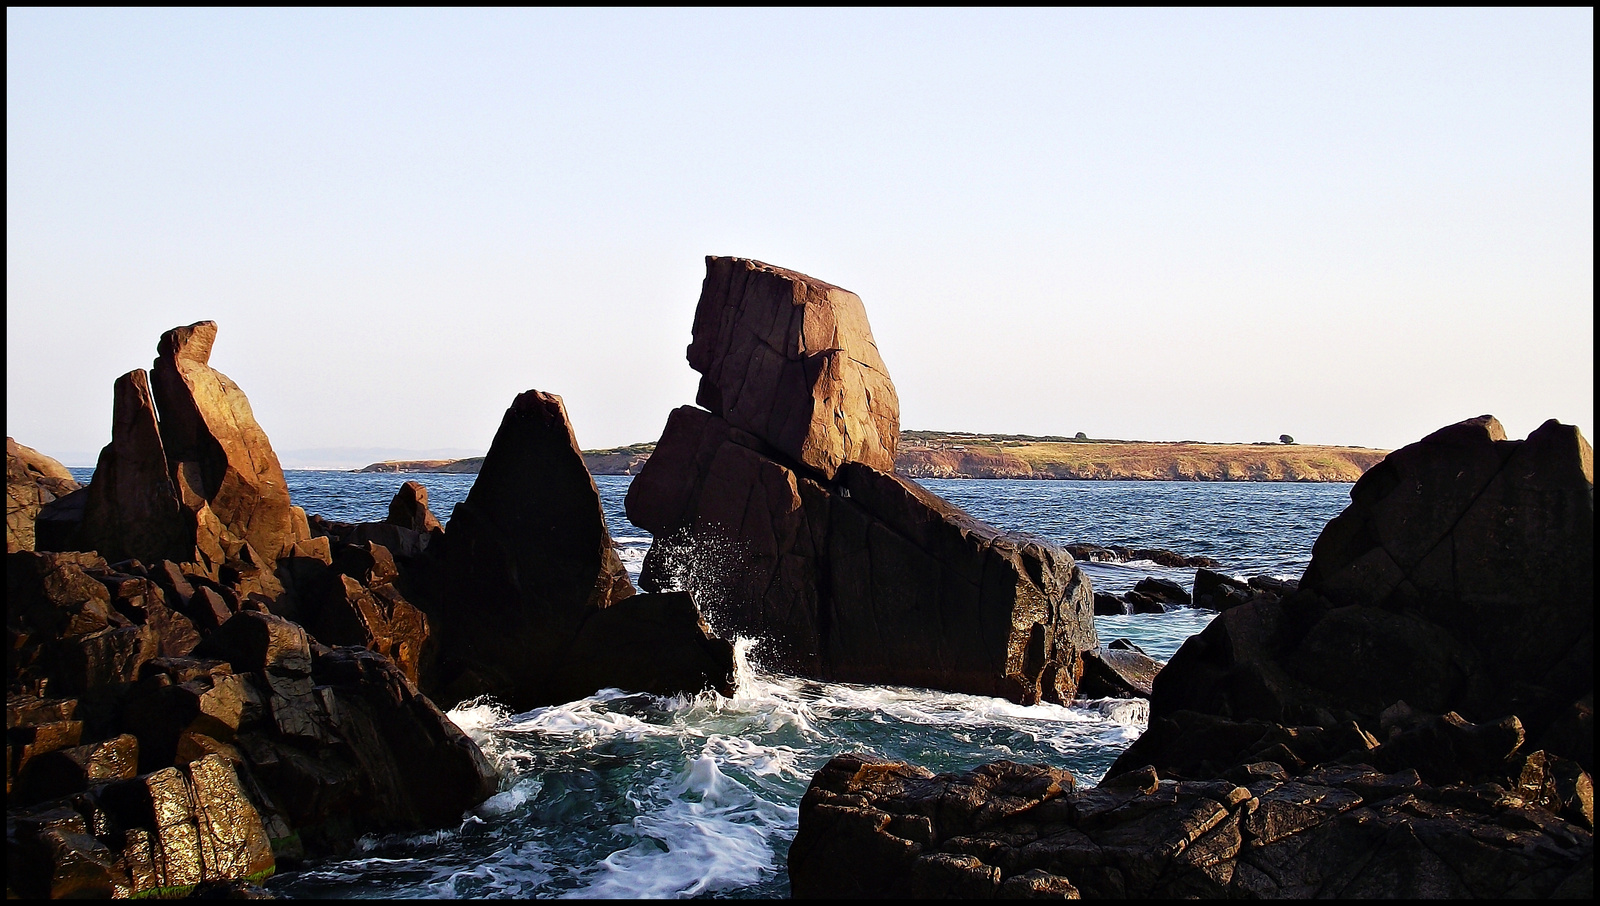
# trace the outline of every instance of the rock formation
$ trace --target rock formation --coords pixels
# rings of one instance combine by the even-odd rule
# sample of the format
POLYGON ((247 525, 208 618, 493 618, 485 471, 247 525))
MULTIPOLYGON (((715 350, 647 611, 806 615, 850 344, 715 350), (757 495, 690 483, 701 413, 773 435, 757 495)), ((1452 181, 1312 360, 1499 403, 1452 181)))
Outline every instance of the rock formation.
POLYGON ((1593 897, 1593 478, 1591 449, 1574 428, 1549 421, 1522 442, 1508 442, 1492 417, 1453 425, 1391 455, 1352 488, 1352 505, 1324 529, 1300 586, 1274 582, 1237 583, 1215 575, 1197 578, 1196 592, 1223 612, 1153 677, 1150 725, 1093 790, 1076 790, 1065 772, 1000 762, 966 774, 934 776, 918 767, 860 756, 838 756, 816 776, 804 800, 789 863, 795 896, 1374 897, 1593 897))
POLYGON ((234 382, 208 365, 217 330, 215 322, 204 321, 163 334, 152 374, 155 401, 161 413, 160 432, 166 455, 180 484, 192 475, 192 486, 227 531, 268 561, 275 560, 299 535, 282 469, 242 390, 234 382))
POLYGON ((584 464, 561 398, 537 390, 520 394, 507 411, 470 493, 455 509, 445 532, 445 550, 432 587, 432 612, 440 633, 436 689, 450 701, 490 693, 517 710, 573 700, 610 685, 667 695, 716 688, 731 693, 733 668, 731 643, 711 637, 688 596, 656 597, 639 601, 607 532, 597 489, 584 464))
POLYGON ((1548 421, 1523 441, 1508 441, 1497 421, 1487 416, 1444 428, 1394 453, 1351 487, 1351 505, 1323 529, 1298 590, 1279 600, 1264 599, 1225 610, 1207 629, 1184 645, 1155 684, 1154 717, 1186 709, 1231 718, 1325 725, 1351 720, 1373 727, 1397 701, 1427 713, 1457 712, 1470 722, 1491 721, 1515 713, 1534 743, 1592 767, 1593 619, 1593 468, 1591 447, 1573 427, 1548 421))
POLYGON ((419 533, 427 533, 444 530, 442 526, 429 508, 427 489, 417 481, 405 481, 391 502, 388 511, 388 522, 419 533))
MULTIPOLYGON (((113 441, 103 450, 92 485, 53 502, 82 499, 81 517, 52 526, 41 508, 34 545, 22 544, 26 519, 18 518, 7 563, 8 894, 23 896, 172 896, 261 880, 281 861, 345 852, 359 836, 450 825, 494 790, 496 777, 480 750, 415 687, 428 636, 427 620, 392 586, 397 574, 388 550, 376 544, 331 546, 290 503, 276 458, 237 386, 206 365, 216 326, 206 321, 163 336, 153 395, 145 371, 133 371, 115 382, 113 441), (283 614, 321 616, 328 639, 357 647, 329 648, 283 614)), ((8 493, 16 499, 25 479, 38 501, 74 485, 13 442, 8 450, 8 493)), ((425 501, 418 499, 411 515, 425 518, 425 501)))
POLYGON ((1023 702, 1071 700, 1081 671, 1079 652, 1096 648, 1090 586, 1066 551, 1047 542, 1008 534, 986 525, 891 471, 898 428, 897 400, 857 297, 813 278, 745 259, 709 257, 688 360, 702 375, 697 407, 682 407, 670 415, 662 437, 627 493, 628 518, 656 536, 641 576, 647 590, 690 589, 721 632, 762 638, 757 657, 769 666, 803 675, 842 681, 905 684, 1004 697, 1023 702))
POLYGON ((113 441, 103 449, 86 500, 75 546, 97 550, 114 561, 132 558, 151 563, 165 559, 198 564, 214 579, 225 569, 250 578, 245 591, 273 601, 284 591, 274 575, 274 563, 311 536, 302 511, 291 505, 281 466, 239 386, 208 365, 217 330, 214 322, 204 321, 163 334, 152 376, 139 369, 122 376, 114 386, 113 441))
POLYGON ((196 548, 193 515, 184 511, 172 478, 172 467, 166 456, 146 372, 140 368, 118 378, 114 385, 112 442, 102 450, 87 497, 80 540, 84 549, 95 550, 114 562, 135 557, 152 563, 165 559, 184 561, 193 559, 196 548))
POLYGON ((873 339, 862 302, 855 294, 802 274, 747 259, 707 257, 707 271, 695 317, 688 361, 702 376, 696 401, 735 428, 766 440, 778 453, 831 479, 843 463, 854 462, 892 473, 899 434, 898 399, 873 339))

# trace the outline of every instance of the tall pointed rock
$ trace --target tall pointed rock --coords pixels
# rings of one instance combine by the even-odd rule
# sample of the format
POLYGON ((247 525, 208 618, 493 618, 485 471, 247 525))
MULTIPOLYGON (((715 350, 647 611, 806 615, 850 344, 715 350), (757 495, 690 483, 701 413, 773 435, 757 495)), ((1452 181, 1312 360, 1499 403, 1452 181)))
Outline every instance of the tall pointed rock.
POLYGON ((505 414, 467 499, 456 505, 446 530, 444 566, 436 583, 430 620, 440 633, 434 694, 447 702, 489 693, 517 710, 570 701, 609 686, 660 694, 694 693, 709 687, 731 693, 734 668, 731 643, 711 636, 688 594, 637 595, 609 537, 597 488, 585 466, 560 396, 532 390, 519 395, 505 414))
POLYGON ((283 471, 263 429, 258 425, 245 394, 231 379, 208 365, 218 326, 212 321, 204 321, 167 331, 161 338, 152 375, 154 398, 160 410, 160 434, 173 473, 185 481, 192 474, 199 486, 190 489, 204 499, 223 527, 270 563, 296 538, 295 524, 283 471))
POLYGON ((134 557, 149 563, 165 559, 183 562, 193 558, 195 546, 192 519, 185 519, 168 467, 146 371, 137 369, 116 379, 114 389, 112 441, 101 452, 89 489, 80 534, 82 545, 113 561, 134 557))

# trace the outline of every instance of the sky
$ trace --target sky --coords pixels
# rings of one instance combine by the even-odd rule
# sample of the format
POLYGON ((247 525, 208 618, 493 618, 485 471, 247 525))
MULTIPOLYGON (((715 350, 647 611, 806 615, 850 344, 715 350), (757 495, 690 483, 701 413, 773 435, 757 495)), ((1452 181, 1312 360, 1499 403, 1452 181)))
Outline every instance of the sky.
POLYGON ((380 458, 483 453, 514 395, 533 387, 561 395, 585 449, 656 440, 670 410, 693 401, 697 377, 684 358, 706 255, 739 255, 801 271, 858 293, 900 398, 902 428, 1217 442, 1276 440, 1396 448, 1461 419, 1494 413, 1514 438, 1555 417, 1594 439, 1594 10, 519 10, 7 10, 6 434, 72 465, 89 465, 108 439, 114 378, 150 364, 162 331, 207 318, 220 323, 212 364, 242 386, 286 467, 355 467, 380 458))

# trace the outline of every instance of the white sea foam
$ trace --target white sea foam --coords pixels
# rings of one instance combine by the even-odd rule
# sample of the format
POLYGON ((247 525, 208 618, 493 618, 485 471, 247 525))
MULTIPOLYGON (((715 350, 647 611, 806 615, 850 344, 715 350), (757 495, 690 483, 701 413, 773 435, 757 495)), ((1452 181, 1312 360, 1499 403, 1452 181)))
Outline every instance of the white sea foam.
MULTIPOLYGON (((784 896, 784 854, 797 829, 797 807, 814 772, 839 752, 862 751, 908 759, 938 771, 962 770, 1002 757, 1068 768, 1083 786, 1094 783, 1149 719, 1144 702, 1117 699, 1024 707, 996 699, 900 687, 872 687, 780 676, 759 670, 760 642, 739 638, 735 643, 738 689, 732 697, 709 693, 665 699, 608 689, 578 701, 516 715, 488 698, 461 702, 448 716, 483 748, 500 775, 500 789, 447 831, 364 840, 351 859, 283 873, 270 884, 274 891, 298 897, 593 897, 784 896)), ((1271 531, 1251 535, 1228 561, 1227 571, 1298 578, 1318 526, 1346 503, 1344 492, 1322 494, 1318 486, 1208 485, 985 481, 937 483, 942 494, 992 523, 1065 538, 1093 538, 1194 551, 1197 537, 1233 551, 1229 523, 1251 527, 1266 517, 1261 506, 1195 506, 1192 496, 1311 495, 1326 504, 1325 514, 1302 508, 1271 531), (1201 526, 1171 517, 1177 513, 1222 513, 1225 521, 1201 526), (1172 508, 1150 507, 1165 495, 1177 495, 1172 508)), ((1158 659, 1169 658, 1183 639, 1202 629, 1215 614, 1185 609, 1163 614, 1096 618, 1102 640, 1125 636, 1158 659)), ((693 592, 714 618, 718 586, 738 550, 711 545, 689 550, 669 581, 693 592)), ((1194 570, 1135 563, 1082 563, 1097 591, 1124 592, 1148 574, 1188 584, 1194 570)), ((636 577, 651 538, 626 528, 613 537, 629 574, 636 577)), ((596 478, 612 524, 620 526, 627 477, 596 478)), ((340 519, 382 519, 392 486, 353 513, 340 519)), ((443 513, 470 488, 470 475, 457 488, 429 486, 443 513)))
POLYGON ((586 875, 586 884, 570 895, 585 898, 640 898, 691 897, 752 885, 777 871, 773 839, 791 837, 797 822, 797 809, 770 803, 721 770, 716 756, 705 754, 687 759, 682 770, 665 782, 651 785, 652 804, 626 825, 615 829, 639 841, 600 860, 586 875))
POLYGON ((474 810, 477 814, 489 818, 501 816, 513 811, 537 797, 543 786, 542 782, 535 778, 530 777, 517 781, 508 789, 496 794, 483 802, 474 810))
POLYGON ((481 746, 490 735, 490 730, 510 716, 510 711, 486 696, 482 696, 459 703, 445 714, 454 724, 481 746))
POLYGON ((432 879, 424 885, 426 894, 434 897, 461 898, 469 895, 475 898, 501 897, 526 898, 550 882, 552 865, 547 859, 550 854, 549 847, 535 840, 506 846, 469 867, 436 871, 432 879))
POLYGON ((1149 702, 1145 699, 1126 699, 1110 698, 1084 702, 1083 707, 1097 712, 1119 726, 1140 732, 1144 730, 1148 723, 1150 710, 1149 702))

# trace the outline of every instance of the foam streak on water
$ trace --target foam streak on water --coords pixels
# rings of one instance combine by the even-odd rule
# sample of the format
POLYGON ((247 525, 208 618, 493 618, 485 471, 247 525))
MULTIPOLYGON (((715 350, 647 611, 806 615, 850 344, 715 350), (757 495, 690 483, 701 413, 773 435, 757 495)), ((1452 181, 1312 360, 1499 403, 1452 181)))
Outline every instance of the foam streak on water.
MULTIPOLYGON (((514 714, 487 699, 460 703, 448 715, 481 745, 501 776, 497 793, 448 830, 364 841, 352 858, 283 873, 268 886, 279 895, 330 897, 782 897, 789 893, 784 861, 798 825, 798 804, 813 774, 833 755, 854 750, 904 760, 938 771, 965 770, 1000 758, 1066 767, 1084 784, 1094 784, 1145 726, 1149 708, 1141 701, 1107 700, 1021 707, 1004 700, 907 688, 818 682, 759 672, 759 643, 741 639, 736 645, 740 673, 737 694, 663 698, 608 689, 576 702, 514 714)), ((1056 541, 1157 547, 1218 558, 1224 573, 1299 577, 1320 527, 1346 503, 1349 485, 1146 482, 964 481, 925 481, 931 489, 990 523, 1056 541)), ((294 500, 311 512, 342 521, 382 519, 394 490, 407 478, 423 481, 442 519, 465 496, 474 476, 292 472, 287 475, 294 500)), ((1180 609, 1166 614, 1095 618, 1102 642, 1124 636, 1163 661, 1214 615, 1180 609)), ((596 476, 609 529, 634 579, 651 538, 626 522, 622 506, 627 476, 596 476)), ((1192 585, 1193 571, 1139 562, 1082 564, 1096 590, 1121 593, 1148 574, 1192 585)))

